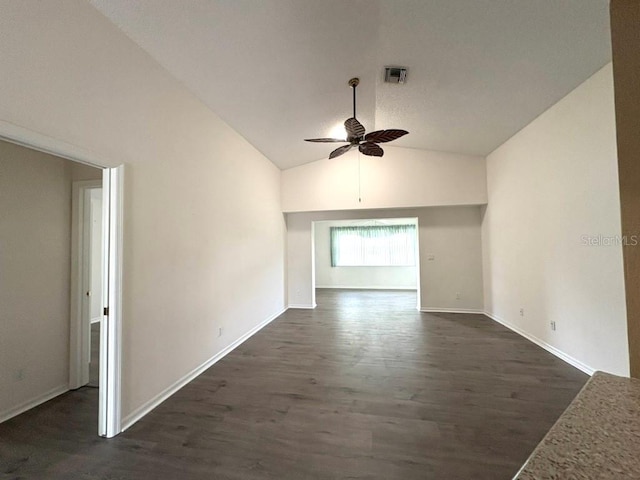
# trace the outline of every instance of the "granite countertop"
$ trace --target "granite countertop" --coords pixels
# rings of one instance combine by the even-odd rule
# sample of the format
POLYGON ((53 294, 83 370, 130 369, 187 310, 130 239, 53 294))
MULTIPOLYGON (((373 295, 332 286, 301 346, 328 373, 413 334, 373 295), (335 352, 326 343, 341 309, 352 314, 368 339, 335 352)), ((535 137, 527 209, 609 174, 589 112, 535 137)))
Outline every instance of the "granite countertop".
POLYGON ((640 380, 620 377, 600 372, 596 372, 536 448, 522 468, 513 480, 636 479, 640 479, 640 380))

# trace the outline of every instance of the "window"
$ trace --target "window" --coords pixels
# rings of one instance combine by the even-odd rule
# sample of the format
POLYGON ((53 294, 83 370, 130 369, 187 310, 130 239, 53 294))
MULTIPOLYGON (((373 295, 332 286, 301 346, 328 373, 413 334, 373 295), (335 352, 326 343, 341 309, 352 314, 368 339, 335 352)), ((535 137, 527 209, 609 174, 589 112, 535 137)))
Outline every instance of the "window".
POLYGON ((380 226, 364 226, 330 227, 330 233, 331 263, 332 267, 345 266, 415 266, 416 252, 416 225, 382 225, 380 226))

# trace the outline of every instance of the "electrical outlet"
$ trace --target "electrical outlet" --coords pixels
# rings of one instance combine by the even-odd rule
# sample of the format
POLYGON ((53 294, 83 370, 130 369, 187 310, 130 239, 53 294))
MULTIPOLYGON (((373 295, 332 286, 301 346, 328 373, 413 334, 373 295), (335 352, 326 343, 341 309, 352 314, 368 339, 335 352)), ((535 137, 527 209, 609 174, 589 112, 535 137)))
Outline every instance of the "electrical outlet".
POLYGON ((520 308, 520 316, 522 316, 523 318, 524 314, 524 308, 520 308))
POLYGON ((552 331, 556 331, 556 322, 551 320, 550 325, 552 331))
POLYGON ((456 292, 456 300, 460 300, 461 296, 460 292, 456 292))
POLYGON ((220 326, 219 331, 218 337, 221 337, 223 334, 223 328, 221 327, 220 326))
POLYGON ((435 259, 435 255, 433 254, 428 254, 427 257, 427 261, 434 261, 435 259))

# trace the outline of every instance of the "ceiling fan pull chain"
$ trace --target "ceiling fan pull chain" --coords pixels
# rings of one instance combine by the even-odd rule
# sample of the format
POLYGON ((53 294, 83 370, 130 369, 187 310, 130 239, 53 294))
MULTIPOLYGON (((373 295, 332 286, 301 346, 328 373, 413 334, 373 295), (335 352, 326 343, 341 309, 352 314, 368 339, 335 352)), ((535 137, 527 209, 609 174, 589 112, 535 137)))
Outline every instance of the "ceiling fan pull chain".
MULTIPOLYGON (((361 156, 359 152, 358 153, 358 200, 360 204, 361 202, 361 156)), ((354 91, 355 93, 355 88, 354 91)))

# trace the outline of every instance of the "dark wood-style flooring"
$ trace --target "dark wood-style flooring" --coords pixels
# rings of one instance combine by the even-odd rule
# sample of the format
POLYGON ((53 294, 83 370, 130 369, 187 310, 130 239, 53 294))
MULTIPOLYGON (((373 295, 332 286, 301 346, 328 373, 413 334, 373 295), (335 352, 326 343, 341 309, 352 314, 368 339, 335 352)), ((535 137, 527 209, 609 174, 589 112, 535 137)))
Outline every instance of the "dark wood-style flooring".
POLYGON ((587 376, 482 315, 418 313, 415 309, 415 292, 318 290, 318 309, 288 311, 125 432, 110 441, 96 437, 97 389, 85 389, 68 393, 0 425, 0 479, 203 479, 228 480, 296 479, 466 479, 510 479, 586 381, 587 376))

